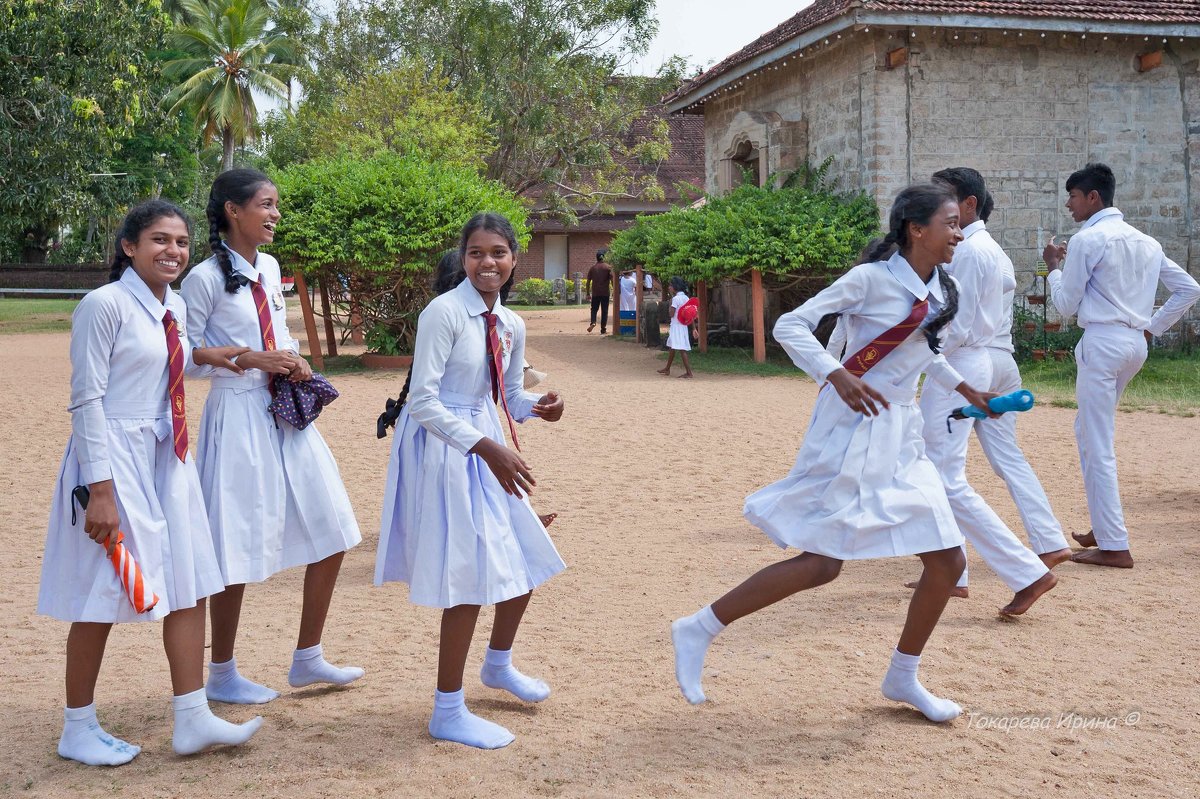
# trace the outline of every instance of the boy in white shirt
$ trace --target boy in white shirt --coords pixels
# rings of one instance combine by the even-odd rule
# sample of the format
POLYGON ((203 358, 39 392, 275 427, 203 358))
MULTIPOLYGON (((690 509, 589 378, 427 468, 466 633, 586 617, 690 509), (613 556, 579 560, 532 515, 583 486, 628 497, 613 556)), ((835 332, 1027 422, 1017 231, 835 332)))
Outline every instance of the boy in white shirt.
POLYGON ((1113 206, 1116 180, 1110 167, 1100 163, 1090 163, 1067 178, 1067 208, 1081 228, 1071 240, 1070 249, 1051 240, 1042 255, 1050 271, 1048 280, 1056 308, 1064 316, 1075 314, 1084 334, 1074 353, 1078 364, 1076 434, 1092 529, 1087 535, 1072 535, 1081 545, 1099 549, 1075 554, 1074 562, 1123 568, 1134 566, 1118 490, 1114 436, 1116 407, 1123 390, 1145 361, 1149 339, 1170 329, 1200 297, 1200 285, 1187 272, 1164 255, 1161 244, 1126 223, 1121 212, 1113 206), (1156 291, 1160 280, 1172 293, 1158 312, 1153 312, 1156 291))

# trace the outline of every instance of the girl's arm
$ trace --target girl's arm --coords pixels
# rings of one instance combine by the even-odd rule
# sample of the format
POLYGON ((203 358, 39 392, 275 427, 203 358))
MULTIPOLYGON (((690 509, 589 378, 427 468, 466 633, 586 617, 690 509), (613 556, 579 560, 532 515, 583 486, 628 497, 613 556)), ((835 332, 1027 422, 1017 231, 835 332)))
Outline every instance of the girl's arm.
POLYGON ((827 313, 854 314, 860 310, 865 299, 869 277, 865 272, 863 264, 853 269, 793 311, 783 315, 777 321, 772 332, 774 338, 785 350, 796 365, 810 375, 818 384, 823 383, 835 372, 843 368, 841 362, 822 347, 813 332, 827 313))
POLYGON ((72 417, 72 437, 83 483, 88 484, 91 496, 85 515, 84 530, 97 542, 105 544, 118 527, 119 522, 107 445, 108 433, 103 401, 107 392, 110 370, 110 361, 116 337, 121 327, 121 312, 113 297, 91 294, 78 304, 73 315, 70 356, 72 366, 70 410, 72 417))
MULTIPOLYGON (((453 304, 435 300, 423 310, 419 317, 407 406, 410 416, 430 433, 466 455, 485 437, 477 428, 449 412, 439 399, 440 385, 455 341, 460 332, 453 304)), ((483 325, 482 319, 471 320, 483 325)), ((518 366, 522 362, 513 359, 518 366)))
MULTIPOLYGON (((195 378, 211 377, 217 373, 218 364, 203 356, 196 358, 196 348, 201 347, 204 342, 208 319, 212 312, 217 298, 214 294, 215 287, 204 271, 193 269, 182 282, 179 293, 186 306, 186 323, 185 328, 189 345, 193 348, 191 357, 185 358, 185 376, 195 378)), ((243 374, 240 368, 235 374, 243 374)))

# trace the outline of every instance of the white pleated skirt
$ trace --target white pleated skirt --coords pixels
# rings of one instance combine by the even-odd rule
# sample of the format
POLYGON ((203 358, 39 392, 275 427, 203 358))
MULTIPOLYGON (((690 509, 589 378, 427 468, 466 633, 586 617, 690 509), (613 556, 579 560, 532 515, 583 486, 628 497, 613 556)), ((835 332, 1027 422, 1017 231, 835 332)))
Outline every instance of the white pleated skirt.
POLYGON ((136 614, 104 549, 84 532, 85 513, 76 506, 76 521, 72 524, 72 490, 83 483, 74 444, 69 443, 61 464, 52 503, 38 598, 38 612, 64 621, 109 623, 158 620, 173 611, 194 607, 199 600, 225 589, 217 563, 194 461, 180 462, 174 452, 170 424, 166 419, 108 419, 108 452, 124 545, 140 567, 147 589, 160 596, 157 605, 147 613, 136 614))
MULTIPOLYGON (((410 601, 418 605, 445 608, 466 604, 489 605, 524 595, 566 567, 528 498, 518 499, 506 493, 484 461, 476 455, 465 455, 426 431, 404 409, 398 421, 387 475, 374 583, 397 581, 408 583, 410 601)), ((442 401, 451 412, 494 440, 504 442, 495 404, 466 397, 456 402, 443 395, 442 401)))
POLYGON ((689 327, 679 322, 673 317, 670 322, 669 333, 667 341, 667 347, 671 349, 687 351, 691 350, 690 338, 688 328, 689 327))
POLYGON ((206 401, 197 442, 197 462, 217 559, 225 585, 259 582, 278 572, 296 566, 314 563, 353 547, 361 541, 360 531, 333 455, 314 424, 300 431, 276 418, 266 409, 272 400, 268 387, 223 387, 215 384, 206 401))
POLYGON ((810 425, 792 470, 784 479, 760 489, 745 500, 744 515, 781 547, 790 547, 842 560, 903 556, 951 548, 964 543, 951 511, 939 474, 925 453, 920 410, 914 403, 890 403, 890 408, 871 418, 852 411, 828 384, 818 395, 810 425))

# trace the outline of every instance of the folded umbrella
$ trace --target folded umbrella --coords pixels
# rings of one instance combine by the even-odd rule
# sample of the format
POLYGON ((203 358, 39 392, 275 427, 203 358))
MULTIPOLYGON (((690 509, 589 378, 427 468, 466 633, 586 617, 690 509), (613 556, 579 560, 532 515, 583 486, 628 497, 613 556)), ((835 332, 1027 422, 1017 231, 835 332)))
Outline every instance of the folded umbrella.
MULTIPOLYGON (((112 564, 131 604, 137 613, 144 613, 154 608, 159 601, 159 597, 153 591, 149 591, 149 598, 142 572, 132 555, 123 543, 124 535, 119 530, 109 539, 112 545, 108 553, 108 558, 112 564)), ((86 510, 90 496, 88 487, 80 485, 71 492, 82 508, 86 510)), ((72 507, 72 523, 75 523, 74 509, 72 507)))

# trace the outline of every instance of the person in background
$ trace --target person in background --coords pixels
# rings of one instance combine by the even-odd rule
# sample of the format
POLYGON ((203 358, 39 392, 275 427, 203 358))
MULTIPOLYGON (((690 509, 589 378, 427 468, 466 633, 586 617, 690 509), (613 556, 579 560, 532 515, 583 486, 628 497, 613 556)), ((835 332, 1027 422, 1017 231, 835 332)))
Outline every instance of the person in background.
POLYGON ((600 324, 602 336, 607 333, 608 308, 611 295, 610 283, 612 275, 610 267, 603 261, 608 250, 601 248, 596 253, 596 263, 588 272, 587 279, 589 284, 588 291, 588 298, 590 302, 590 323, 587 329, 589 333, 595 328, 597 319, 597 311, 600 310, 600 324))

